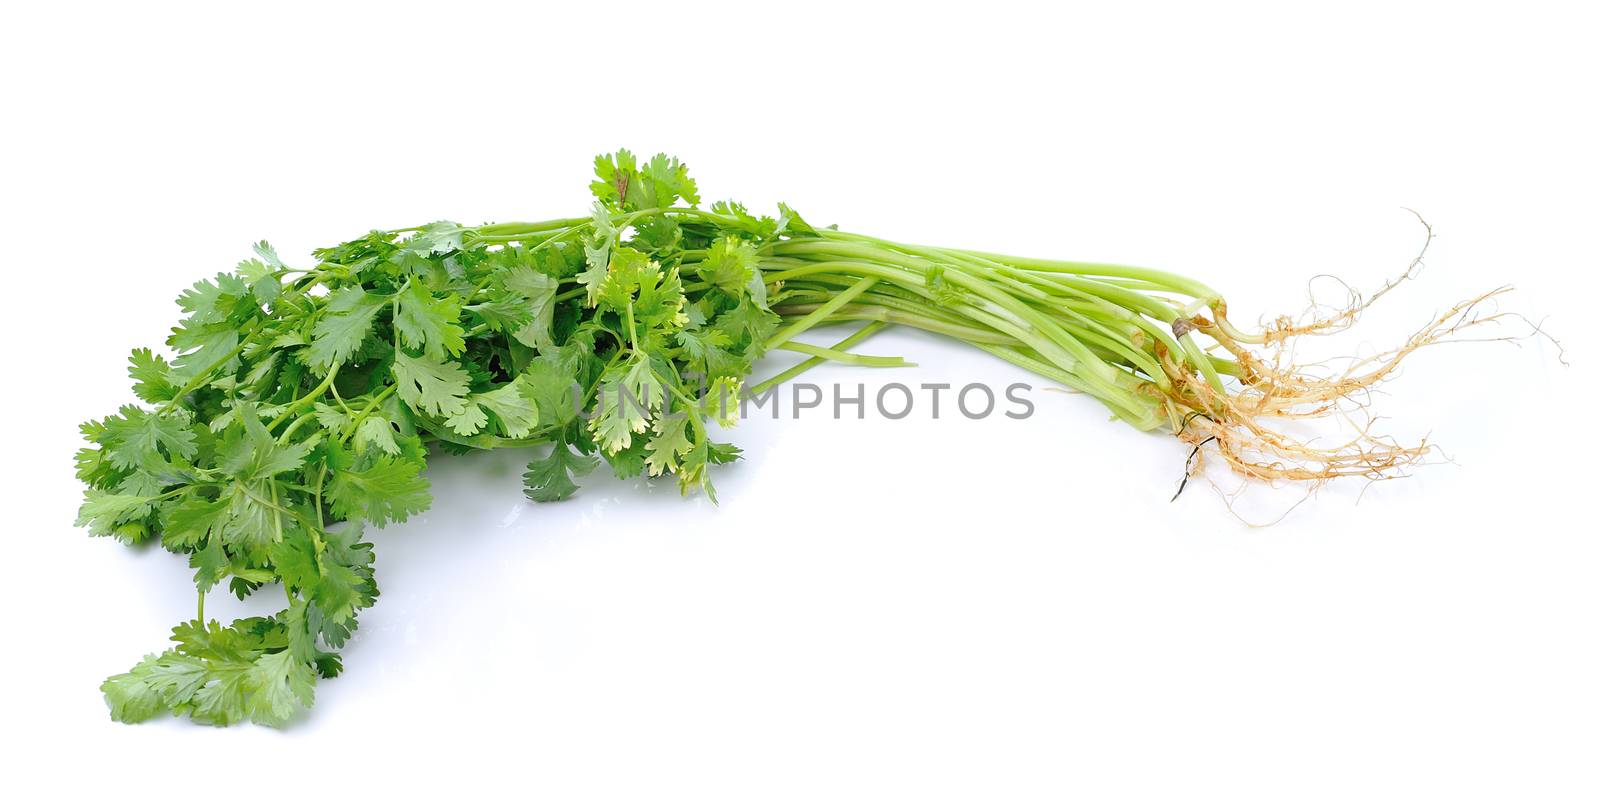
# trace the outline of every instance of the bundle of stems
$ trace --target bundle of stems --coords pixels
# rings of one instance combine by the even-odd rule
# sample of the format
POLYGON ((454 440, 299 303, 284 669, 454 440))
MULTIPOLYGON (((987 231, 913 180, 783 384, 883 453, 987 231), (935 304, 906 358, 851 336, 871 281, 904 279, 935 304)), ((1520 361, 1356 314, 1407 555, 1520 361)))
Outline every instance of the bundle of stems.
MULTIPOLYGON (((1116 418, 1141 431, 1167 431, 1195 446, 1189 469, 1195 472, 1211 450, 1248 481, 1319 483, 1343 477, 1391 479, 1425 458, 1432 449, 1426 438, 1407 443, 1374 433, 1375 418, 1366 411, 1370 389, 1389 378, 1409 354, 1469 328, 1497 322, 1506 315, 1480 309, 1509 289, 1504 286, 1449 307, 1392 349, 1350 359, 1338 368, 1295 360, 1295 342, 1303 337, 1333 335, 1353 326, 1361 313, 1421 267, 1420 253, 1405 274, 1366 298, 1354 291, 1343 309, 1306 319, 1284 315, 1251 333, 1230 323, 1227 302, 1219 291, 1193 278, 1147 267, 1037 258, 898 242, 832 229, 816 229, 811 236, 773 240, 759 247, 759 266, 772 296, 772 309, 785 320, 767 341, 766 348, 808 353, 812 357, 747 389, 758 394, 825 362, 878 366, 904 365, 901 358, 853 355, 845 351, 891 325, 915 328, 955 339, 1100 401, 1116 418), (1290 426, 1273 420, 1336 417, 1350 430, 1341 440, 1316 444, 1300 441, 1290 426), (798 335, 816 326, 860 322, 859 330, 827 349, 794 341, 798 335)), ((589 228, 592 217, 484 227, 478 230, 482 241, 535 246, 589 228)), ((609 220, 620 227, 657 213, 716 230, 740 229, 749 218, 693 208, 673 208, 617 214, 609 220)), ((705 256, 703 251, 686 251, 686 262, 705 256)))
POLYGON ((1498 291, 1455 305, 1388 352, 1349 360, 1338 369, 1296 360, 1297 339, 1340 333, 1392 285, 1332 313, 1274 320, 1254 333, 1234 326, 1222 293, 1192 278, 1142 267, 1041 259, 895 242, 813 226, 781 203, 779 217, 755 216, 733 201, 700 208, 698 187, 678 160, 660 154, 645 163, 621 151, 595 160, 594 211, 587 217, 466 227, 449 221, 369 234, 319 251, 311 267, 291 267, 265 242, 233 271, 195 284, 178 299, 185 315, 168 339, 174 358, 137 348, 129 357, 135 404, 84 425, 76 471, 86 487, 78 524, 131 544, 155 541, 188 558, 198 596, 194 619, 174 627, 172 646, 103 684, 114 719, 137 722, 166 712, 217 725, 249 720, 280 726, 311 702, 316 681, 341 672, 341 648, 378 595, 374 555, 362 532, 421 513, 432 501, 424 469, 432 452, 548 446, 528 463, 524 493, 539 502, 569 499, 602 460, 618 478, 674 477, 684 492, 715 494, 710 471, 742 454, 711 431, 736 420, 740 391, 765 391, 823 362, 873 366, 905 365, 901 358, 851 352, 852 346, 892 325, 954 338, 1101 402, 1116 418, 1141 431, 1172 433, 1192 445, 1184 482, 1213 454, 1248 481, 1321 483, 1344 477, 1389 478, 1424 458, 1430 447, 1376 435, 1364 399, 1411 352, 1496 317, 1478 308, 1498 291), (287 608, 225 626, 204 616, 207 592, 223 586, 242 599, 267 586, 282 586, 287 608), (757 362, 774 350, 800 353, 806 360, 754 386, 745 385, 757 362), (1291 425, 1307 418, 1347 422, 1342 441, 1303 442, 1291 425), (830 348, 801 341, 805 331, 842 322, 861 326, 830 348))

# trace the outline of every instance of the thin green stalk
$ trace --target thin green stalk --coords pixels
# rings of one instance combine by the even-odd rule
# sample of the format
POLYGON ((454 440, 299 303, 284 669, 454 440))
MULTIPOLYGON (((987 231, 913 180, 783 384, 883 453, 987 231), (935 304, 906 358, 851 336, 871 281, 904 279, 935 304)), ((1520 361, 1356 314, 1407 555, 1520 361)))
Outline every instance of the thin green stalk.
POLYGON ((914 363, 905 361, 903 357, 895 356, 870 356, 847 353, 800 342, 790 341, 777 347, 786 351, 797 352, 839 363, 851 365, 882 368, 914 367, 914 363))
POLYGON ((769 348, 780 346, 802 332, 812 327, 832 313, 841 308, 877 282, 877 278, 867 277, 840 293, 817 310, 802 317, 794 323, 783 328, 767 339, 766 344, 769 348))
POLYGON ((385 400, 397 390, 397 384, 391 384, 372 398, 366 406, 348 425, 340 437, 340 443, 348 441, 356 432, 360 424, 385 400))
POLYGON ((1210 300, 1220 298, 1219 293, 1199 281, 1182 276, 1151 268, 1123 265, 1060 261, 1003 255, 958 249, 945 249, 957 252, 977 255, 996 262, 1036 270, 1088 276, 1106 276, 1138 280, 1159 286, 1174 293, 1200 299, 1210 300))
POLYGON ((322 395, 331 385, 340 368, 340 363, 335 363, 330 369, 328 374, 313 390, 286 406, 284 412, 266 426, 269 431, 276 428, 284 419, 295 413, 322 395))
MULTIPOLYGON (((825 358, 813 357, 781 372, 749 388, 750 394, 757 394, 796 377, 824 362, 825 358)), ((882 322, 871 322, 829 348, 835 351, 845 351, 861 341, 881 331, 888 326, 882 322)))
MULTIPOLYGON (((850 305, 838 310, 820 324, 862 320, 880 321, 914 327, 969 342, 1006 345, 1019 345, 1023 343, 1008 335, 971 326, 952 323, 920 314, 904 312, 883 306, 871 305, 850 305)), ((817 304, 778 305, 775 309, 779 315, 802 314, 816 310, 817 304)))
MULTIPOLYGON (((1014 296, 988 281, 960 269, 951 268, 945 275, 950 281, 989 303, 976 306, 1002 316, 1008 314, 1019 323, 1030 326, 1034 336, 1042 336, 1055 343, 1056 351, 1046 344, 1037 348, 1062 368, 1074 370, 1081 366, 1092 370, 1099 380, 1110 379, 1110 367, 1093 355, 1077 340, 1014 296)), ((929 264, 911 256, 861 243, 805 240, 786 243, 775 247, 790 255, 812 255, 833 256, 878 262, 926 277, 929 264)))
MULTIPOLYGON (((977 347, 997 357, 1083 393, 1094 395, 1087 383, 1073 374, 1052 365, 1031 355, 1025 350, 1017 348, 978 344, 977 347)), ((1159 405, 1149 398, 1140 396, 1130 390, 1123 392, 1123 397, 1116 400, 1101 400, 1120 419, 1142 431, 1158 429, 1164 421, 1159 405)))

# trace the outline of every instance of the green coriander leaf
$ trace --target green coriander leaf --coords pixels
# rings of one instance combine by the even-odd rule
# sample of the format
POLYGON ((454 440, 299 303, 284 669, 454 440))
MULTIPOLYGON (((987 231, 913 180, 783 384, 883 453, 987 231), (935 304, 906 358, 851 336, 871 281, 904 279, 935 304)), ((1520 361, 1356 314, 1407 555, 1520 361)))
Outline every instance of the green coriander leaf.
POLYGON ((601 447, 600 453, 606 461, 614 476, 620 480, 632 479, 643 474, 645 470, 648 453, 643 444, 633 444, 628 447, 613 451, 601 447))
POLYGON ((356 571, 330 561, 325 565, 323 574, 312 591, 314 602, 327 622, 335 624, 345 623, 353 619, 358 610, 371 605, 375 591, 369 586, 370 582, 356 571))
POLYGON ((576 361, 555 356, 541 356, 534 360, 518 379, 522 383, 523 395, 533 403, 536 420, 549 429, 563 427, 577 418, 578 403, 582 396, 582 389, 576 377, 576 361))
POLYGON ((557 442, 547 457, 531 461, 524 476, 525 492, 528 497, 537 502, 550 502, 563 500, 572 496, 578 489, 572 478, 590 473, 599 462, 591 456, 575 454, 565 443, 557 442))
POLYGON ((464 307, 468 311, 478 316, 491 331, 513 331, 534 320, 526 299, 519 295, 507 295, 494 300, 464 307))
POLYGON ((193 718, 201 723, 224 726, 244 721, 247 717, 247 701, 250 691, 250 685, 247 677, 252 665, 235 662, 231 663, 215 663, 208 665, 208 680, 196 692, 191 702, 193 718))
POLYGON ((725 236, 713 243, 705 259, 696 265, 695 271, 701 279, 736 299, 750 293, 757 305, 766 306, 766 292, 757 263, 757 248, 748 241, 737 237, 725 236))
POLYGON ((226 519, 229 504, 225 500, 192 495, 174 502, 166 511, 162 531, 162 545, 170 550, 178 551, 189 550, 201 545, 226 519))
POLYGON ((214 280, 201 280, 183 292, 178 299, 178 304, 189 316, 183 324, 187 327, 192 327, 227 322, 238 307, 239 301, 249 290, 243 279, 224 273, 216 276, 214 280))
POLYGON ((101 689, 110 707, 112 719, 119 722, 132 723, 142 722, 167 711, 168 706, 161 689, 151 681, 153 670, 160 659, 154 655, 148 655, 129 672, 112 676, 102 684, 101 689))
POLYGON ((145 669, 145 677, 150 686, 160 692, 167 709, 176 710, 186 705, 206 679, 207 668, 205 662, 200 659, 169 651, 164 653, 145 669))
POLYGON ((647 165, 642 174, 645 188, 641 203, 647 208, 664 208, 673 206, 680 198, 691 207, 700 203, 696 183, 688 174, 688 169, 675 158, 671 158, 664 154, 656 154, 647 165))
POLYGON ((333 514, 342 519, 363 520, 380 527, 392 521, 402 521, 409 516, 426 510, 431 503, 427 481, 421 475, 421 466, 411 461, 392 457, 379 457, 362 467, 352 463, 347 467, 336 463, 326 491, 333 514))
POLYGON ((117 416, 109 417, 97 437, 112 465, 120 470, 142 467, 148 469, 163 469, 167 467, 169 455, 191 461, 198 450, 195 431, 191 428, 189 415, 180 410, 165 414, 148 412, 130 405, 122 408, 117 416))
POLYGON ((90 527, 92 534, 109 534, 119 525, 136 518, 139 514, 148 510, 152 498, 147 496, 113 493, 92 489, 85 492, 85 500, 79 509, 75 525, 81 527, 90 527))
POLYGON ((660 269, 642 252, 625 246, 616 248, 611 254, 606 273, 597 293, 598 304, 620 315, 624 315, 633 301, 633 297, 638 290, 641 278, 660 276, 660 269))
POLYGON ((136 382, 133 389, 136 396, 148 403, 157 404, 171 400, 178 393, 178 388, 172 379, 172 372, 166 361, 146 348, 132 350, 129 362, 129 374, 136 382))
POLYGON ((229 504, 228 518, 220 526, 222 533, 221 539, 225 544, 242 552, 250 552, 268 545, 280 539, 286 524, 293 520, 292 515, 285 514, 270 480, 234 480, 224 490, 222 496, 229 504))
POLYGON ((716 504, 716 493, 708 474, 709 451, 708 444, 700 443, 693 446, 684 456, 678 472, 678 479, 681 493, 687 495, 697 488, 703 489, 712 502, 716 504))
POLYGON ((270 266, 278 270, 284 270, 288 269, 271 244, 267 240, 262 240, 255 243, 252 247, 253 251, 270 266))
POLYGON ((719 315, 713 324, 714 328, 723 332, 737 343, 745 345, 759 354, 762 344, 776 329, 780 320, 773 312, 756 304, 749 295, 741 299, 738 305, 719 315))
POLYGON ((688 324, 689 320, 685 310, 686 302, 678 272, 675 267, 664 274, 659 264, 652 261, 643 266, 636 275, 637 293, 632 308, 632 316, 641 337, 653 335, 657 332, 671 332, 688 324))
POLYGON ((439 361, 427 358, 414 357, 401 351, 394 357, 393 372, 401 399, 414 409, 442 418, 453 416, 466 409, 469 377, 459 364, 453 361, 439 361))
POLYGON ((464 436, 471 436, 477 434, 488 423, 488 417, 482 408, 477 395, 473 395, 469 400, 464 410, 447 419, 446 425, 450 430, 464 436))
POLYGON ((520 379, 497 389, 473 396, 473 406, 487 408, 498 419, 505 430, 507 437, 520 439, 528 436, 539 421, 537 405, 531 385, 520 379))
POLYGON ((186 384, 208 372, 230 373, 237 368, 240 336, 233 326, 221 323, 187 328, 176 328, 168 340, 169 346, 176 350, 184 351, 173 361, 173 376, 174 381, 186 384))
POLYGON ((641 219, 632 224, 636 234, 630 244, 649 252, 653 258, 662 259, 674 258, 681 255, 684 236, 681 224, 669 216, 657 215, 641 219))
POLYGON ((421 228, 405 245, 406 250, 423 256, 448 253, 462 248, 464 227, 449 221, 436 221, 421 228))
POLYGON ((189 567, 194 570, 193 580, 198 590, 205 593, 226 577, 231 566, 230 560, 221 541, 212 541, 190 554, 189 567))
POLYGON ((643 188, 634 155, 626 149, 621 149, 614 155, 600 155, 596 157, 594 165, 596 179, 590 186, 591 191, 600 203, 611 209, 639 209, 643 188))
POLYGON ((746 207, 741 203, 732 201, 720 201, 713 204, 712 211, 720 215, 731 216, 738 231, 759 241, 766 241, 776 237, 778 232, 778 223, 775 219, 765 216, 757 217, 749 213, 746 207))
MULTIPOLYGON (((282 284, 279 279, 281 270, 265 262, 255 259, 248 259, 239 263, 236 269, 237 276, 247 284, 252 297, 260 304, 269 304, 276 300, 282 292, 282 284)), ((258 252, 261 245, 265 243, 258 243, 258 252)))
POLYGON ((353 285, 333 294, 327 305, 326 312, 316 323, 307 359, 312 366, 324 371, 336 364, 343 363, 361 348, 371 331, 376 314, 389 302, 384 296, 368 294, 358 285, 353 285))
POLYGON ((514 338, 528 347, 543 350, 553 346, 551 331, 556 292, 559 284, 554 278, 524 265, 508 271, 503 278, 504 288, 525 298, 529 316, 526 322, 515 330, 514 338))
POLYGON ((701 331, 685 330, 678 331, 674 337, 679 345, 680 358, 685 358, 690 364, 689 369, 704 375, 709 379, 724 377, 737 377, 743 375, 747 368, 746 361, 727 349, 733 342, 723 330, 713 328, 701 331))
POLYGON ((268 550, 273 568, 284 584, 302 592, 312 591, 322 577, 321 563, 318 551, 307 532, 290 532, 268 550))
POLYGON ((775 233, 784 235, 791 238, 804 237, 814 237, 819 236, 815 228, 801 218, 799 214, 786 204, 780 202, 778 206, 780 211, 780 219, 775 233))
POLYGON ((663 388, 657 380, 648 359, 639 355, 630 361, 608 369, 602 377, 599 397, 600 408, 590 420, 590 425, 595 441, 608 451, 615 453, 631 446, 633 433, 643 432, 648 426, 650 414, 663 403, 663 388))
POLYGON ((723 376, 714 379, 710 384, 702 401, 706 413, 722 427, 729 428, 735 426, 739 417, 741 382, 737 377, 723 376))
POLYGON ((708 453, 708 460, 711 464, 720 465, 734 462, 741 458, 742 450, 733 444, 713 442, 707 445, 708 453))
POLYGON ((678 470, 678 461, 693 445, 687 437, 689 419, 687 414, 658 416, 653 429, 654 437, 646 443, 646 448, 650 453, 646 459, 647 470, 651 476, 658 476, 665 472, 678 470))
POLYGON ((269 432, 257 417, 255 406, 250 403, 242 403, 236 413, 238 420, 237 427, 230 430, 219 445, 220 468, 237 479, 250 481, 266 479, 300 468, 318 440, 314 437, 295 444, 283 444, 269 432))
POLYGON ((353 439, 358 452, 364 451, 367 446, 371 445, 389 455, 400 455, 400 449, 397 443, 393 426, 388 419, 381 416, 373 415, 364 419, 357 429, 353 439))
POLYGON ((592 212, 592 228, 586 236, 584 244, 585 268, 576 278, 577 282, 585 287, 588 306, 596 305, 601 287, 607 280, 613 248, 619 232, 612 224, 604 206, 597 203, 592 212))
POLYGON ((291 653, 282 652, 260 656, 251 666, 245 676, 244 687, 250 692, 247 701, 249 717, 255 723, 271 726, 282 726, 300 709, 312 706, 315 674, 310 666, 295 659, 291 653))
POLYGON ((427 288, 414 281, 410 286, 399 294, 396 300, 395 327, 406 346, 422 348, 428 356, 438 359, 460 354, 466 349, 462 330, 457 323, 461 310, 455 295, 437 299, 427 288))
POLYGON ((315 402, 313 406, 313 411, 318 424, 333 433, 342 433, 349 425, 350 417, 336 407, 323 402, 315 402))

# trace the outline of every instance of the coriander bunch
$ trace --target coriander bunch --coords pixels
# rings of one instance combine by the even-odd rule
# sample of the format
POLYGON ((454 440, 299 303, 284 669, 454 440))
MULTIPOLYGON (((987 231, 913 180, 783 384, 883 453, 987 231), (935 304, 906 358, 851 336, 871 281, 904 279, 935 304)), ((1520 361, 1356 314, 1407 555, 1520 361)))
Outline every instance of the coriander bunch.
POLYGON ((1213 451, 1248 479, 1318 481, 1344 476, 1387 477, 1420 459, 1428 449, 1359 432, 1345 443, 1312 448, 1274 427, 1272 420, 1323 415, 1382 381, 1405 355, 1450 333, 1491 320, 1466 301, 1388 354, 1370 357, 1335 375, 1318 375, 1283 359, 1294 339, 1346 328, 1369 300, 1338 315, 1246 333, 1230 325, 1221 293, 1193 279, 1148 268, 1036 259, 893 242, 810 225, 786 205, 767 217, 727 200, 704 207, 684 164, 663 154, 641 162, 625 150, 597 158, 588 216, 466 227, 449 221, 374 233, 316 252, 313 267, 292 268, 265 242, 231 272, 198 282, 178 298, 184 316, 170 336, 171 360, 141 348, 129 358, 137 404, 84 426, 76 473, 88 487, 77 523, 127 543, 155 543, 188 557, 198 595, 194 618, 173 628, 172 646, 103 683, 113 718, 134 723, 167 712, 218 726, 247 720, 280 726, 312 702, 316 682, 341 673, 340 651, 379 594, 367 528, 404 520, 431 504, 424 472, 430 453, 542 446, 525 475, 526 495, 537 502, 566 499, 602 460, 617 477, 663 477, 715 499, 710 471, 741 453, 712 435, 735 419, 741 392, 767 389, 823 361, 872 366, 906 365, 900 358, 852 354, 850 346, 892 324, 955 338, 1100 400, 1114 416, 1141 430, 1164 430, 1213 451), (282 588, 288 608, 225 625, 205 617, 206 598, 220 587, 243 600, 264 587, 282 588), (775 348, 800 353, 806 360, 755 386, 744 385, 755 361, 775 348), (861 323, 857 331, 829 349, 796 341, 809 327, 838 322, 861 323))

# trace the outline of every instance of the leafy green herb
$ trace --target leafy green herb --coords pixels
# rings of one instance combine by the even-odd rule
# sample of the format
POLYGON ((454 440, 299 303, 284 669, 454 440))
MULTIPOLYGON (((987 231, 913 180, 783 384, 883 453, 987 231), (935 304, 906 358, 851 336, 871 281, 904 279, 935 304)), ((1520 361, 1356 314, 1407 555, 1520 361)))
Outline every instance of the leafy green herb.
MULTIPOLYGON (((1327 329, 1281 323, 1265 336, 1235 331, 1219 294, 1190 279, 1142 268, 1059 262, 899 244, 814 226, 780 203, 777 217, 758 216, 729 200, 701 210, 698 187, 681 162, 661 154, 642 162, 625 150, 596 159, 590 214, 572 219, 466 227, 447 221, 367 235, 317 252, 313 266, 295 269, 264 241, 234 270, 197 283, 177 299, 184 316, 171 333, 172 361, 144 348, 132 351, 128 369, 139 404, 85 425, 75 470, 87 487, 77 524, 127 543, 153 542, 188 557, 199 596, 196 618, 173 628, 172 645, 102 685, 114 719, 135 722, 170 713, 221 726, 246 720, 282 726, 312 702, 316 680, 340 673, 339 649, 378 596, 374 554, 362 532, 423 512, 431 502, 424 471, 429 452, 544 446, 525 474, 526 495, 541 503, 569 498, 603 459, 618 477, 662 477, 715 498, 710 469, 739 458, 740 450, 711 437, 737 417, 740 394, 763 390, 823 360, 870 365, 904 365, 899 359, 850 354, 844 349, 888 324, 905 324, 958 339, 1101 400, 1117 417, 1142 430, 1166 428, 1194 443, 1203 436, 1235 469, 1266 479, 1382 475, 1418 458, 1423 450, 1372 439, 1326 451, 1289 446, 1286 437, 1261 431, 1256 418, 1327 406, 1377 382, 1359 375, 1333 379, 1271 366, 1249 351, 1327 329), (222 624, 204 619, 207 593, 222 584, 241 599, 267 586, 282 587, 289 606, 279 613, 222 624), (745 385, 754 362, 772 348, 802 352, 811 359, 762 384, 745 385), (867 325, 829 351, 790 341, 821 322, 866 321, 867 325), (1210 335, 1223 349, 1202 352, 1197 334, 1210 335)), ((1430 342, 1458 308, 1400 352, 1430 342)))

